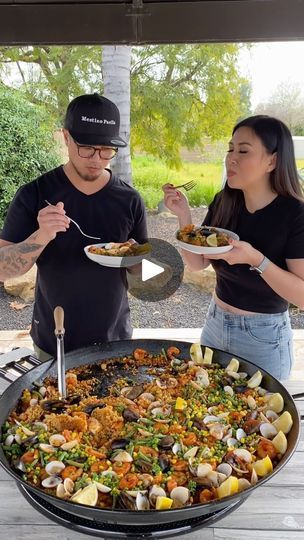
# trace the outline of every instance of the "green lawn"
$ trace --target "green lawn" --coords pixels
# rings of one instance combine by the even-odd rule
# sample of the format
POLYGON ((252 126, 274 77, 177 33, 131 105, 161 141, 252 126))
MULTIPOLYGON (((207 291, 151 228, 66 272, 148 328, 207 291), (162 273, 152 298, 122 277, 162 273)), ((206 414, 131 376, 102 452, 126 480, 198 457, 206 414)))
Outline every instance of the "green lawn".
MULTIPOLYGON (((133 183, 135 188, 139 191, 143 198, 147 208, 156 208, 158 204, 163 198, 162 185, 168 182, 177 185, 194 179, 198 184, 186 194, 192 207, 210 204, 213 199, 215 194, 220 190, 222 182, 223 163, 200 163, 184 162, 182 168, 178 171, 169 168, 166 164, 155 158, 150 156, 134 156, 132 160, 133 183)), ((304 168, 304 160, 297 160, 297 169, 304 168)))
POLYGON ((156 208, 158 204, 163 197, 161 186, 168 182, 178 185, 191 180, 197 181, 197 186, 187 193, 188 198, 191 206, 208 205, 212 200, 215 194, 221 187, 223 165, 220 163, 198 163, 184 162, 182 168, 178 171, 171 169, 166 165, 155 158, 148 156, 137 156, 132 158, 133 185, 140 192, 148 208, 156 208))

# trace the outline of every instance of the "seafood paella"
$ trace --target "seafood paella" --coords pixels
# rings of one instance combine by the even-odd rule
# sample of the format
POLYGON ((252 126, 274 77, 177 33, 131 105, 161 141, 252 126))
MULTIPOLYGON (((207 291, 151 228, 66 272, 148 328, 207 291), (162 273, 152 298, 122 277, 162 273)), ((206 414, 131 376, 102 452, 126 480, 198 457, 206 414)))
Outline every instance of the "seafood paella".
POLYGON ((135 256, 148 253, 151 249, 151 245, 148 243, 143 244, 139 244, 132 239, 122 243, 109 242, 103 246, 89 246, 88 251, 93 254, 97 255, 114 256, 122 257, 131 256, 135 256))
POLYGON ((229 245, 229 236, 227 233, 220 230, 214 227, 202 226, 196 226, 193 224, 189 224, 177 232, 177 239, 183 242, 197 246, 208 247, 220 247, 229 245))
POLYGON ((258 483, 260 479, 271 473, 287 450, 289 432, 293 423, 292 415, 285 408, 281 393, 272 393, 263 388, 262 373, 258 370, 251 376, 239 370, 239 361, 233 357, 225 368, 213 361, 213 351, 198 344, 192 344, 187 359, 181 359, 179 349, 173 346, 154 355, 143 349, 135 349, 132 355, 104 360, 95 364, 69 369, 66 375, 67 399, 60 399, 55 378, 49 377, 24 390, 16 406, 2 427, 2 448, 10 464, 21 476, 23 480, 50 494, 69 501, 104 508, 118 508, 136 510, 165 510, 206 503, 238 493, 258 483), (116 376, 119 363, 124 365, 124 377, 116 376), (145 370, 145 378, 140 378, 141 370, 145 370))

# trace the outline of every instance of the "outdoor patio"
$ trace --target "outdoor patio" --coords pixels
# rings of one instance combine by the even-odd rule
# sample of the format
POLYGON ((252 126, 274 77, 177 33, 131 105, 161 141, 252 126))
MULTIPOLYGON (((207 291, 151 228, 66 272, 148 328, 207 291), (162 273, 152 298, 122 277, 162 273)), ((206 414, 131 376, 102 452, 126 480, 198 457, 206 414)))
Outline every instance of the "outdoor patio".
MULTIPOLYGON (((295 453, 283 470, 267 483, 254 491, 247 501, 230 515, 217 522, 215 527, 203 529, 184 535, 170 538, 183 540, 302 540, 304 536, 304 438, 302 433, 299 445, 295 453)), ((47 519, 31 507, 21 495, 14 481, 1 469, 0 474, 0 489, 1 497, 0 520, 0 539, 12 538, 16 540, 77 540, 84 540, 90 537, 57 525, 47 519)), ((296 361, 290 379, 286 382, 286 386, 290 393, 298 393, 304 390, 304 368, 303 364, 304 350, 304 330, 294 330, 294 338, 296 361)), ((135 329, 133 338, 179 339, 191 342, 199 340, 200 328, 176 328, 174 329, 135 329)), ((28 332, 12 331, 1 331, 0 336, 0 352, 7 352, 15 347, 33 348, 28 332)), ((297 402, 299 409, 304 415, 304 399, 297 402)), ((0 355, 0 364, 6 358, 0 355)))

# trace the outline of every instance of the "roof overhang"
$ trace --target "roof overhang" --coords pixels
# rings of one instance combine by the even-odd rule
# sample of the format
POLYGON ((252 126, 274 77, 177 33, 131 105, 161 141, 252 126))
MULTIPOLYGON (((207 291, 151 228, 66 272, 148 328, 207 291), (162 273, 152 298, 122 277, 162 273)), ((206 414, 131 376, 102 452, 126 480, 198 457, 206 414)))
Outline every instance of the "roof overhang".
POLYGON ((108 0, 0 0, 0 45, 51 44, 146 44, 200 42, 242 42, 304 40, 304 0, 200 0, 195 1, 175 0, 108 0))

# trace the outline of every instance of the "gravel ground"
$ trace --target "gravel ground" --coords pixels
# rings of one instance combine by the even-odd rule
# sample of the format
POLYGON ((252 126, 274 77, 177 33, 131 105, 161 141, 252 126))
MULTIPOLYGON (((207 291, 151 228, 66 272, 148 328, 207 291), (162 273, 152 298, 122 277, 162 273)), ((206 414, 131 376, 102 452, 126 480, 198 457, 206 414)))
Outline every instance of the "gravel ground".
MULTIPOLYGON (((143 302, 133 297, 129 298, 130 304, 133 327, 198 327, 203 326, 211 297, 210 293, 204 293, 193 285, 183 283, 175 293, 168 299, 157 302, 143 302)), ((1 330, 26 329, 30 326, 32 313, 32 304, 21 310, 14 310, 9 303, 16 300, 23 304, 23 300, 7 295, 2 285, 0 288, 0 326, 1 330)), ((148 229, 150 237, 163 239, 172 243, 177 226, 177 220, 173 217, 151 211, 148 216, 148 229)), ((291 306, 290 312, 292 327, 296 329, 304 328, 304 312, 291 306)), ((202 220, 204 209, 195 207, 192 212, 194 222, 198 223, 202 220)))

